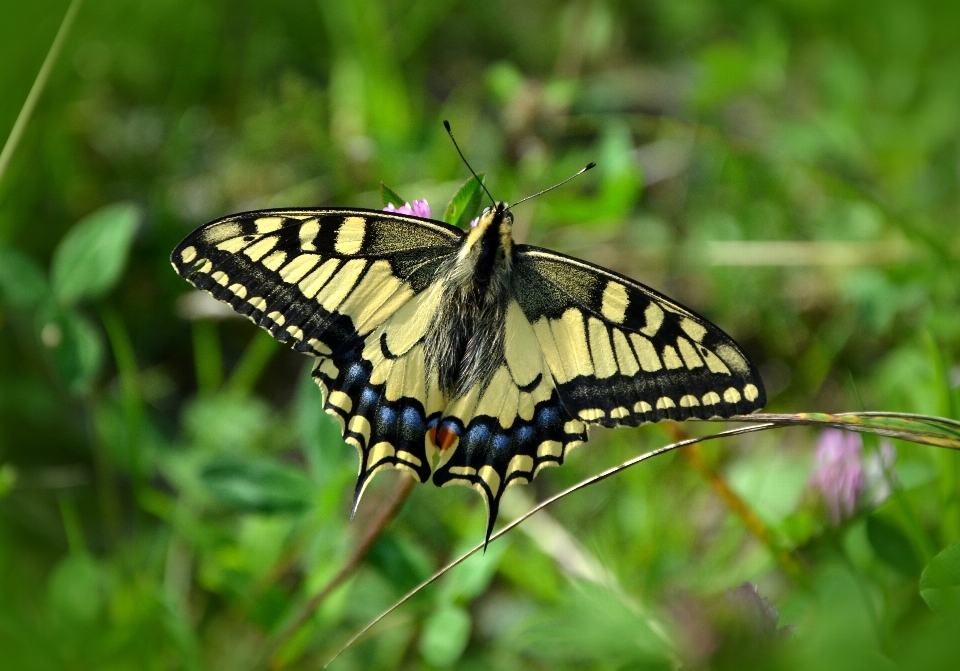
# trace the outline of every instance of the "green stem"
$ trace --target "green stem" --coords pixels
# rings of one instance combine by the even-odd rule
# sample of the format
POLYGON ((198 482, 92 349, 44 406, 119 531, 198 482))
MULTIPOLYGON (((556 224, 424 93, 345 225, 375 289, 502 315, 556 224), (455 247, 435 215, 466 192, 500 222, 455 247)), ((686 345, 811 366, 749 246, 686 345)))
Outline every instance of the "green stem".
POLYGON ((193 322, 192 329, 195 371, 198 393, 207 394, 215 392, 223 383, 223 367, 222 352, 217 324, 209 320, 198 320, 193 322))
POLYGON ((25 131, 26 126, 46 85, 67 36, 71 29, 83 0, 72 0, 65 14, 57 33, 14 124, 0 154, 0 182, 1 182, 16 149, 25 131))
POLYGON ((85 426, 92 450, 96 471, 98 496, 103 526, 103 532, 108 544, 116 545, 120 537, 121 504, 114 471, 96 424, 97 406, 101 402, 95 395, 91 395, 85 403, 85 426))
MULTIPOLYGON (((941 475, 940 482, 941 508, 940 521, 941 540, 945 545, 956 541, 960 532, 960 500, 958 500, 958 488, 960 488, 960 458, 955 454, 946 453, 938 456, 941 475)), ((938 412, 944 416, 955 417, 952 391, 949 385, 947 364, 944 359, 943 352, 932 335, 928 330, 923 336, 923 344, 933 366, 934 384, 938 397, 938 412)))
POLYGON ((72 498, 66 495, 59 495, 57 499, 70 552, 73 555, 81 555, 86 554, 88 550, 84 537, 79 515, 76 509, 76 505, 72 498))
POLYGON ((884 649, 888 650, 889 637, 879 615, 876 610, 867 585, 865 584, 843 545, 835 535, 830 533, 830 542, 840 557, 851 578, 851 579, 864 603, 864 607, 875 633, 884 649))
POLYGON ((253 338, 239 361, 235 367, 226 385, 226 389, 228 393, 244 396, 249 394, 269 361, 277 350, 281 343, 265 333, 258 332, 253 338))
POLYGON ((120 385, 122 402, 128 433, 128 451, 129 467, 135 495, 141 492, 142 467, 140 455, 143 450, 145 415, 143 404, 139 371, 133 344, 122 318, 113 309, 105 308, 100 313, 114 356, 120 385))

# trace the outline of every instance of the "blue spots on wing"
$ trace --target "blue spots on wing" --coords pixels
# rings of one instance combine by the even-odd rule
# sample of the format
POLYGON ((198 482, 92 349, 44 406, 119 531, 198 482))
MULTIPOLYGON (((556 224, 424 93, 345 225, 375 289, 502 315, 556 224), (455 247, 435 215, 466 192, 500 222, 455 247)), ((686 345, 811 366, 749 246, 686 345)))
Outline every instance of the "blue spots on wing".
POLYGON ((486 423, 475 423, 468 430, 465 437, 465 441, 471 443, 485 443, 489 438, 491 431, 486 423))
POLYGON ((422 439, 426 430, 425 419, 421 411, 413 407, 404 407, 400 414, 399 431, 400 436, 407 440, 411 440, 422 439))
POLYGON ((377 420, 381 431, 388 430, 388 427, 392 427, 396 422, 398 413, 391 406, 384 405, 379 408, 377 420))
POLYGON ((493 437, 492 444, 493 449, 498 452, 503 452, 510 446, 511 440, 511 436, 499 433, 493 437))
POLYGON ((548 433, 559 430, 562 423, 560 414, 557 408, 553 406, 546 405, 538 408, 535 415, 534 419, 537 429, 544 433, 548 433))
POLYGON ((365 383, 369 378, 364 366, 360 362, 355 362, 347 367, 344 374, 344 381, 349 388, 360 383, 365 383))
POLYGON ((372 406, 376 404, 381 396, 372 387, 365 387, 360 396, 361 405, 368 406, 372 406))
POLYGON ((518 443, 523 444, 530 442, 535 437, 535 430, 532 426, 524 425, 516 429, 514 436, 518 443))

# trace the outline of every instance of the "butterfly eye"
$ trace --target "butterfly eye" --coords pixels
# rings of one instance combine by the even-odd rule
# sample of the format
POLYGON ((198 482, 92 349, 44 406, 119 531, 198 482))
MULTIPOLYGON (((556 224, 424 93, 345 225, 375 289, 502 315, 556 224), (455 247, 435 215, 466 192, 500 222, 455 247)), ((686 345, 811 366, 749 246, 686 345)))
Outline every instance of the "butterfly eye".
POLYGON ((488 214, 491 210, 491 207, 487 206, 482 211, 481 216, 488 214))

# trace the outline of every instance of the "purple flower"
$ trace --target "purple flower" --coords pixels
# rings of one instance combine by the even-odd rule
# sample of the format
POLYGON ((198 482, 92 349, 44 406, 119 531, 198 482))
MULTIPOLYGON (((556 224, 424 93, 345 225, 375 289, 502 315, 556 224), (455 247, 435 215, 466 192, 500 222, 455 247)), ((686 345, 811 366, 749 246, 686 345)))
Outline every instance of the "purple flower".
POLYGON ((408 202, 398 208, 389 202, 383 209, 383 211, 394 212, 425 218, 431 218, 431 210, 427 200, 414 200, 412 204, 408 202))
POLYGON ((477 217, 470 221, 470 228, 472 228, 476 227, 479 221, 479 217, 477 217))
POLYGON ((813 471, 811 477, 811 485, 821 496, 827 507, 831 523, 835 525, 852 516, 859 504, 878 505, 889 497, 895 478, 892 468, 896 459, 896 453, 889 441, 882 441, 879 450, 871 453, 864 458, 862 438, 859 434, 826 428, 822 433, 816 448, 813 471))
POLYGON ((860 435, 835 429, 827 429, 822 432, 816 448, 811 484, 813 488, 819 492, 827 506, 831 522, 836 525, 853 515, 858 499, 864 487, 864 472, 862 460, 863 445, 860 435))

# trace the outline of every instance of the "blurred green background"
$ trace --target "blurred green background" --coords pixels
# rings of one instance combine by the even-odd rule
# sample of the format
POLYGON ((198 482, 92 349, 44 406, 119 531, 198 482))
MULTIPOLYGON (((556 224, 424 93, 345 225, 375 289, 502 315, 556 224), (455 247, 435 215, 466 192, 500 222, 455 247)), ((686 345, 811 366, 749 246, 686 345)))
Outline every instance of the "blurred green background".
MULTIPOLYGON (((201 299, 170 268, 167 255, 184 235, 211 218, 258 207, 343 205, 380 207, 380 180, 410 199, 427 197, 437 215, 467 174, 440 125, 449 118, 462 146, 497 198, 511 200, 551 185, 593 159, 599 167, 566 187, 517 208, 516 237, 608 266, 653 286, 709 317, 736 338, 760 366, 773 411, 900 410, 960 418, 960 13, 952 0, 487 0, 288 0, 85 0, 0 184, 0 667, 22 669, 316 669, 354 632, 438 567, 482 539, 485 513, 480 497, 465 488, 417 487, 360 567, 290 634, 290 624, 349 557, 358 537, 400 481, 396 472, 377 477, 352 524, 347 519, 358 458, 324 414, 305 359, 201 299)), ((334 669, 921 668, 957 668, 960 577, 960 454, 897 442, 895 466, 870 438, 851 458, 863 477, 853 512, 831 519, 828 494, 811 484, 819 433, 793 429, 733 439, 652 460, 561 501, 414 599, 338 660, 334 669)), ((5 0, 0 12, 0 138, 11 130, 68 7, 64 0, 5 0)), ((512 519, 538 499, 673 438, 664 425, 596 432, 564 465, 509 493, 500 518, 512 519)))

